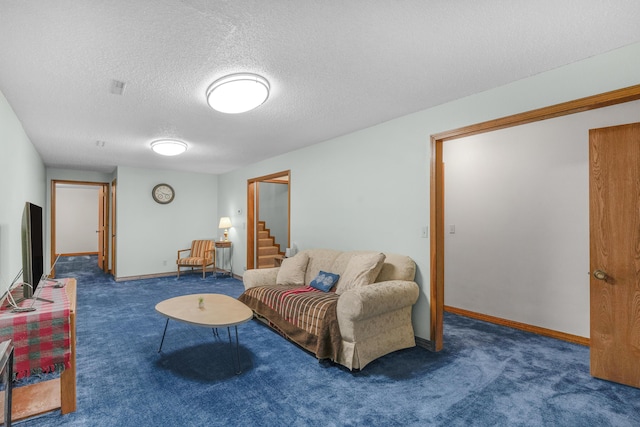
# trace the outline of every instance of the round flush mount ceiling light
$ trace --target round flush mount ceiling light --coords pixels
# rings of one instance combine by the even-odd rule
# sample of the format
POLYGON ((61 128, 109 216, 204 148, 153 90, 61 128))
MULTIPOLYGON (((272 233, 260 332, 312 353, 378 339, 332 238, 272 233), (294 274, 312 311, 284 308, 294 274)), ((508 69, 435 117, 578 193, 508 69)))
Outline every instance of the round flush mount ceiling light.
POLYGON ((240 73, 226 76, 219 79, 212 83, 206 93, 207 101, 211 108, 223 113, 234 114, 246 112, 256 108, 265 102, 269 96, 270 86, 268 81, 264 78, 258 75, 249 73, 240 73))
POLYGON ((157 153, 166 156, 173 156, 181 154, 187 150, 187 144, 181 141, 168 139, 164 139, 162 140, 157 140, 152 142, 151 145, 152 150, 157 153))

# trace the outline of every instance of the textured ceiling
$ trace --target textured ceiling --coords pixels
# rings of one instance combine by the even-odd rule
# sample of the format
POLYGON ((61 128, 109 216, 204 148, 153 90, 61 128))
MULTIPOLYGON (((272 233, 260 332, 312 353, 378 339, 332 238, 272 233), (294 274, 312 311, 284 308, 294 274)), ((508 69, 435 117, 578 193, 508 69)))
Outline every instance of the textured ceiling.
POLYGON ((220 174, 270 157, 523 78, 632 43, 640 41, 640 0, 414 0, 286 1, 140 0, 68 1, 0 0, 0 87, 47 166, 110 172, 118 165, 220 174), (206 88, 219 77, 237 72, 255 72, 269 79, 272 89, 269 100, 256 110, 241 115, 227 115, 210 110, 205 99, 206 88), (160 138, 178 138, 189 144, 189 151, 178 157, 162 157, 149 150, 150 141, 160 138), (123 96, 111 94, 110 87, 113 79, 127 82, 123 96))

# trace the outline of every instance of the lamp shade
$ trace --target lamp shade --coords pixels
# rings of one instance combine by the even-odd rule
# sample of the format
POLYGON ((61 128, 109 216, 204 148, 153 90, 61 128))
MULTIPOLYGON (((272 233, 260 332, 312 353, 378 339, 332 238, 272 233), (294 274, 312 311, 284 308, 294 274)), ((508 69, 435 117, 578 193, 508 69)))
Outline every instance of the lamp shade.
POLYGON ((264 78, 256 74, 244 73, 234 74, 223 77, 213 82, 207 91, 207 102, 212 108, 220 112, 231 114, 242 113, 256 108, 265 102, 269 96, 270 88, 269 82, 264 78))
POLYGON ((151 147, 153 151, 159 154, 167 156, 173 156, 181 154, 187 150, 187 144, 181 141, 168 139, 162 140, 156 140, 151 143, 151 147))
POLYGON ((222 217, 220 218, 219 227, 221 229, 226 229, 232 227, 232 225, 231 221, 229 217, 222 217))

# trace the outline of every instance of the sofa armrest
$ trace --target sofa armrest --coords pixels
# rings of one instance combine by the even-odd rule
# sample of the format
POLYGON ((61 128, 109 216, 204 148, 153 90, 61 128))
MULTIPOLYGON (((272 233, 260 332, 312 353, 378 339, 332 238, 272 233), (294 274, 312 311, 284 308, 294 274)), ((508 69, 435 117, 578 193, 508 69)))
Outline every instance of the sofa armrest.
POLYGON ((245 271, 243 275, 243 282, 245 289, 261 286, 275 285, 279 267, 273 267, 275 268, 254 269, 245 271))
POLYGON ((341 295, 337 304, 337 311, 338 319, 352 321, 360 321, 415 304, 419 295, 419 287, 414 281, 393 280, 368 285, 348 290, 341 295))

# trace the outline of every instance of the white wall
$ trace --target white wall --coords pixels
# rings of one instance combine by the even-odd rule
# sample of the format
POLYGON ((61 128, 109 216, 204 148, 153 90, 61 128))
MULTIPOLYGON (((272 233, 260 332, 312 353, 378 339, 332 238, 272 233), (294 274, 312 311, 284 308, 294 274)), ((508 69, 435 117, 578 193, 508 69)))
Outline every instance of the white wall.
MULTIPOLYGON (((429 223, 429 183, 430 135, 452 129, 640 83, 640 43, 623 48, 478 94, 384 123, 373 127, 283 155, 220 176, 219 209, 234 212, 238 208, 242 209, 243 217, 234 219, 239 224, 246 223, 246 180, 291 168, 291 239, 299 248, 326 247, 343 250, 356 249, 372 249, 409 255, 416 261, 418 269, 416 280, 422 289, 413 313, 414 329, 418 337, 429 339, 429 240, 420 238, 420 229, 429 223), (331 165, 329 174, 325 165, 331 165)), ((235 243, 234 265, 246 265, 246 229, 234 226, 231 235, 235 243)))
POLYGON ((259 221, 266 221, 266 227, 270 229, 271 236, 275 238, 275 243, 280 245, 280 251, 283 253, 288 246, 288 185, 286 184, 263 182, 259 182, 259 194, 260 198, 259 203, 259 221))
POLYGON ((56 253, 63 254, 98 252, 98 236, 97 232, 99 225, 99 187, 89 186, 74 186, 60 185, 56 190, 56 253))
POLYGON ((444 146, 445 174, 445 248, 445 304, 452 306, 589 338, 589 191, 588 134, 589 129, 640 121, 640 101, 628 103, 446 142, 444 146), (455 234, 449 234, 449 225, 455 225, 455 234))
POLYGON ((218 177, 213 175, 124 167, 119 167, 117 171, 117 242, 116 269, 118 278, 170 272, 176 271, 177 250, 189 248, 193 239, 214 239, 219 232, 218 225, 219 220, 217 198, 218 177), (160 205, 153 200, 151 194, 153 187, 160 183, 166 183, 172 186, 176 193, 174 201, 166 205, 160 205))
MULTIPOLYGON (((0 296, 4 293, 13 278, 21 268, 21 221, 25 202, 28 201, 45 208, 45 167, 39 155, 24 131, 18 118, 2 93, 0 92, 0 189, 2 193, 2 200, 0 204, 0 296)), ((45 264, 48 259, 48 253, 45 253, 45 264)), ((45 236, 48 231, 45 226, 45 236)))

